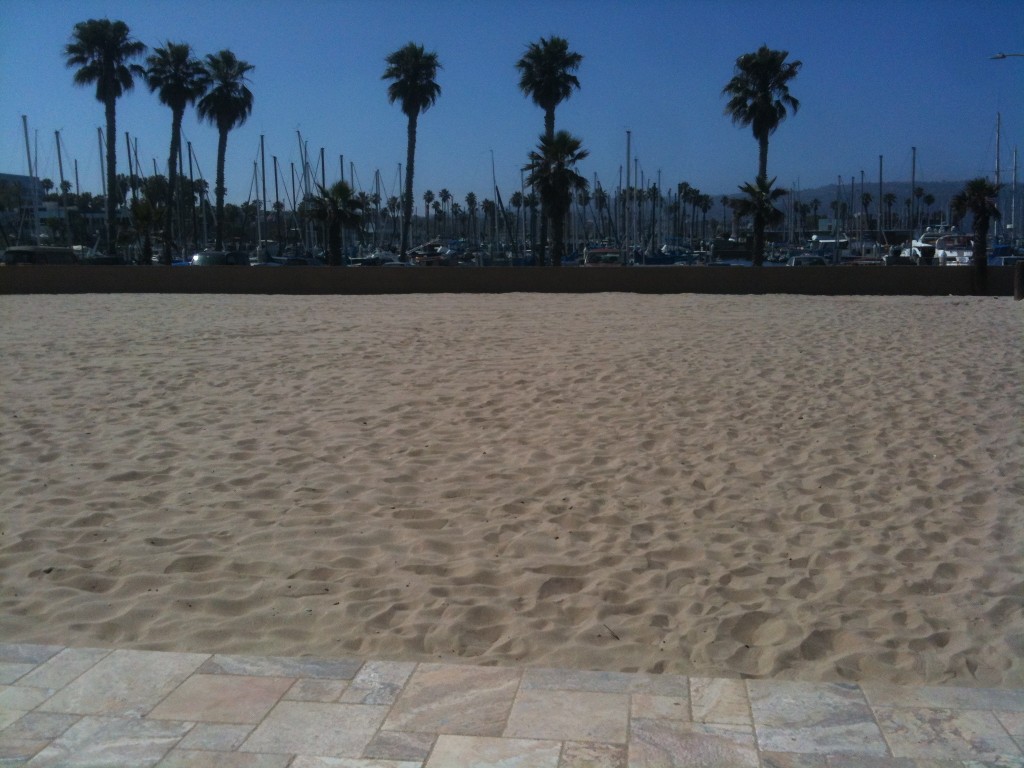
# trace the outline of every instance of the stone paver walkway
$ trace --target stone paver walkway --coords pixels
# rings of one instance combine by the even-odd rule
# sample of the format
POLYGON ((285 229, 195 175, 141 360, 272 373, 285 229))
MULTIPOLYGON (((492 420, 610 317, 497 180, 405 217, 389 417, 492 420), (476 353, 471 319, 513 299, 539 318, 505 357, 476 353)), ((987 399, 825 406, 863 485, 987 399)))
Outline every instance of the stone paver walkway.
POLYGON ((0 644, 0 768, 75 766, 241 768, 669 768, 675 766, 789 768, 941 768, 1024 767, 1024 690, 810 683, 426 663, 219 655, 0 644))

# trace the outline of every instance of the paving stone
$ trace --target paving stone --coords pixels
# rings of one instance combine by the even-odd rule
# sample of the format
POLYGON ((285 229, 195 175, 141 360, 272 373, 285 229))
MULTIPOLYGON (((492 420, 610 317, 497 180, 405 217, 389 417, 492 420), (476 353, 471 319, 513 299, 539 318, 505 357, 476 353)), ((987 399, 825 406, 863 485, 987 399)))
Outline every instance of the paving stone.
POLYGON ((745 681, 737 679, 721 679, 690 677, 690 702, 693 720, 697 722, 746 725, 751 725, 751 711, 745 681))
POLYGON ((254 730, 254 726, 212 723, 197 723, 189 732, 179 744, 178 748, 188 750, 221 751, 227 752, 236 750, 254 730))
POLYGON ((436 737, 434 733, 412 733, 396 731, 380 731, 373 738, 367 746, 363 753, 363 757, 399 761, 417 761, 421 762, 427 758, 434 744, 436 737))
POLYGON ((893 708, 884 707, 876 710, 878 721, 891 747, 893 755, 898 757, 929 758, 969 757, 985 760, 1004 758, 1024 758, 1024 754, 1014 742, 995 715, 991 711, 893 708))
POLYGON ((363 665, 349 686, 340 697, 340 702, 384 705, 393 703, 416 667, 415 663, 401 662, 369 661, 363 665))
POLYGON ((558 768, 561 745, 557 742, 527 739, 448 735, 440 735, 434 750, 424 768, 465 768, 469 766, 476 768, 558 768))
POLYGON ((558 768, 627 768, 627 750, 625 745, 598 743, 571 742, 564 744, 558 768))
POLYGON ((586 691, 542 690, 523 690, 516 696, 504 733, 505 737, 617 743, 626 743, 630 704, 629 694, 606 693, 586 691))
POLYGON ((274 708, 240 747, 240 751, 303 754, 359 758, 387 715, 388 708, 379 706, 282 701, 274 708))
POLYGON ((291 755, 284 755, 244 753, 230 753, 186 750, 174 749, 166 757, 157 764, 156 768, 288 768, 292 759, 291 755))
POLYGON ((101 715, 139 716, 148 712, 198 668, 209 656, 204 654, 170 653, 118 650, 103 659, 40 706, 43 711, 101 715))
POLYGON ((156 719, 243 724, 257 724, 281 698, 294 682, 291 678, 212 675, 197 674, 190 677, 148 714, 156 719))
POLYGON ((289 768, 422 768, 422 761, 411 762, 374 759, 363 759, 337 758, 310 756, 298 756, 289 768))
POLYGON ((66 686, 112 652, 108 649, 82 648, 66 648, 47 660, 19 681, 19 685, 36 687, 46 689, 58 689, 66 686))
POLYGON ((298 679, 284 696, 286 700, 323 702, 325 703, 336 702, 349 685, 349 681, 332 679, 298 679))
POLYGON ((749 680, 747 684, 758 745, 763 751, 833 754, 849 753, 868 756, 887 756, 889 751, 881 732, 858 686, 846 684, 823 684, 782 681, 759 681, 749 680))
POLYGON ((685 720, 689 722, 691 718, 688 698, 679 698, 638 693, 631 696, 631 718, 685 720))
POLYGON ((865 683, 860 686, 872 707, 883 707, 990 710, 1012 712, 1024 712, 1024 689, 975 688, 948 686, 894 686, 865 683))
POLYGON ((26 644, 0 644, 0 662, 8 663, 29 664, 35 666, 43 663, 57 654, 64 650, 64 646, 54 645, 26 644))
POLYGON ((394 705, 384 725, 384 730, 415 731, 448 734, 499 736, 504 730, 520 680, 520 672, 514 669, 438 664, 420 664, 394 705))
POLYGON ((22 711, 30 711, 44 702, 53 694, 54 690, 17 686, 3 686, 0 690, 0 708, 22 711))
POLYGON ((153 766, 192 728, 192 723, 158 721, 149 719, 87 716, 83 718, 30 760, 31 768, 123 768, 127 766, 153 766))
POLYGON ((759 768, 759 763, 753 730, 750 726, 714 725, 674 721, 637 719, 632 721, 628 749, 628 768, 759 768))
POLYGON ((209 659, 199 671, 206 674, 232 674, 237 675, 351 680, 362 665, 361 661, 350 659, 323 659, 280 657, 262 657, 218 654, 209 659))

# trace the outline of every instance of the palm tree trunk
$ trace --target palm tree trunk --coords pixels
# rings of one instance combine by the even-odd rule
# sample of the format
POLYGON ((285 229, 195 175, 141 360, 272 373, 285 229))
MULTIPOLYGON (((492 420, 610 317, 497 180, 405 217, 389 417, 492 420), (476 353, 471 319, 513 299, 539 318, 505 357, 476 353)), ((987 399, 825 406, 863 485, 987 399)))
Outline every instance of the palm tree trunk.
POLYGON ((219 131, 215 193, 216 199, 216 229, 215 250, 223 250, 224 199, 226 191, 224 174, 225 170, 226 149, 228 130, 222 127, 219 131))
POLYGON ((987 240, 990 222, 987 215, 978 216, 975 225, 975 238, 973 259, 974 261, 975 293, 979 295, 987 295, 988 289, 987 246, 987 240))
POLYGON ((180 153, 180 133, 183 111, 174 110, 172 121, 172 132, 168 168, 168 184, 167 209, 165 213, 165 226, 163 256, 164 265, 170 265, 172 260, 171 247, 171 238, 173 227, 176 193, 178 157, 180 153))
POLYGON ((759 150, 759 156, 758 179, 767 180, 768 137, 766 136, 758 138, 759 150))
POLYGON ((400 250, 400 258, 404 261, 410 245, 410 240, 413 194, 414 166, 418 113, 409 115, 407 133, 407 151, 405 189, 403 204, 403 213, 402 238, 400 250))
POLYGON ((107 247, 110 255, 116 254, 116 236, 117 230, 115 188, 117 183, 116 172, 116 102, 113 96, 108 96, 105 102, 106 124, 106 150, 107 188, 106 213, 107 247))

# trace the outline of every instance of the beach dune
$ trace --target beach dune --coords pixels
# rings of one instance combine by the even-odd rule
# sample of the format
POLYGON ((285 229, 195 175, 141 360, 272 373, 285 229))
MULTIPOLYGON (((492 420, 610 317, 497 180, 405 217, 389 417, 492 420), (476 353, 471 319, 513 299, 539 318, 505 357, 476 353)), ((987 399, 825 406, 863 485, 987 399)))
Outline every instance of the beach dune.
POLYGON ((506 294, 369 296, 86 295, 1 297, 0 640, 12 642, 277 655, 352 656, 823 681, 843 680, 1024 686, 1024 306, 1006 298, 506 294))

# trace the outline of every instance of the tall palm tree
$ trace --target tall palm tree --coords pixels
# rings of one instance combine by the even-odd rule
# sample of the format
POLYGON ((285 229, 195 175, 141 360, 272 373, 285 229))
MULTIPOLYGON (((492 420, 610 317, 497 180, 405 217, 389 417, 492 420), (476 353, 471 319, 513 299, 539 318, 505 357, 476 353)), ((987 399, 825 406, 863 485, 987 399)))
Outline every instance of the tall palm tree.
POLYGON ((883 201, 886 207, 887 215, 887 225, 891 228, 893 227, 892 212, 892 208, 897 200, 897 194, 890 192, 883 195, 883 201))
POLYGON ((254 69, 253 65, 238 59, 232 51, 225 49, 218 53, 206 55, 205 65, 210 82, 208 90, 198 103, 197 109, 199 116, 217 127, 219 133, 215 191, 216 201, 216 238, 215 247, 219 250, 223 248, 224 200, 226 191, 225 182, 225 165, 227 137, 230 130, 243 124, 252 112, 254 96, 246 85, 248 81, 247 75, 254 69))
POLYGON ((441 68, 436 52, 426 52, 423 46, 411 42, 387 56, 386 61, 387 67, 381 79, 393 81, 388 86, 389 103, 399 102, 408 120, 407 133, 407 147, 404 208, 400 254, 403 261, 408 250, 412 213, 415 152, 418 116, 435 103, 442 90, 436 81, 437 70, 441 68))
POLYGON ((737 58, 733 77, 723 89, 722 94, 730 98, 724 111, 736 124, 750 126, 759 147, 758 177, 767 179, 768 140, 785 118, 789 108, 795 113, 799 110, 799 101, 789 93, 789 82, 797 76, 802 65, 800 61, 787 62, 788 51, 774 51, 764 45, 755 52, 744 54, 737 58))
MULTIPOLYGON (((144 44, 131 38, 129 28, 124 22, 105 19, 92 19, 75 24, 70 41, 64 49, 66 67, 77 68, 73 77, 74 84, 81 86, 96 85, 96 99, 104 104, 106 123, 106 175, 108 186, 112 190, 116 177, 116 100, 134 87, 134 76, 144 76, 144 69, 130 60, 142 55, 147 48, 144 44)), ((108 193, 106 201, 106 224, 107 246, 112 252, 116 246, 116 219, 115 195, 108 193)))
POLYGON ((181 147, 181 126, 185 109, 203 96, 210 81, 202 62, 193 56, 191 47, 186 43, 175 43, 167 41, 164 46, 155 48, 152 54, 147 58, 146 81, 151 92, 157 92, 161 102, 172 109, 172 128, 168 166, 168 192, 166 201, 164 246, 162 256, 165 264, 171 264, 171 240, 177 179, 177 171, 181 147))
POLYGON ((587 188, 588 181, 576 171, 576 165, 590 154, 583 147, 580 139, 563 130, 556 132, 552 138, 541 134, 538 148, 530 153, 529 162, 524 168, 528 173, 527 182, 537 189, 544 207, 551 219, 552 225, 552 266, 560 266, 564 247, 564 222, 571 205, 573 193, 587 188))
POLYGON ((974 239, 973 257, 975 270, 975 291, 984 295, 987 291, 987 264, 988 234, 991 222, 1000 218, 1001 214, 996 205, 1002 185, 989 182, 986 178, 980 177, 967 181, 962 191, 956 194, 951 201, 952 210, 959 219, 969 212, 973 216, 974 239))
POLYGON ((435 197, 433 191, 428 189, 424 193, 423 198, 425 205, 425 212, 426 218, 425 222, 426 226, 426 237, 429 241, 430 235, 430 217, 431 205, 434 201, 435 197))
POLYGON ((476 230, 477 212, 478 206, 477 197, 474 192, 468 192, 465 198, 466 205, 469 218, 469 236, 473 244, 476 245, 476 230))
MULTIPOLYGON (((530 44, 524 54, 515 65, 520 74, 519 89, 530 98, 544 111, 545 136, 550 142, 555 136, 555 108, 570 97, 574 89, 580 89, 580 82, 574 73, 582 63, 583 58, 581 54, 569 50, 569 42, 565 39, 554 35, 546 39, 542 36, 538 42, 530 44)), ((538 263, 543 265, 547 234, 547 221, 550 214, 545 208, 542 195, 542 211, 538 263)))
MULTIPOLYGON (((442 207, 442 211, 446 213, 449 209, 450 204, 452 200, 452 193, 446 188, 442 188, 438 194, 442 207)), ((446 234, 445 229, 447 228, 443 228, 441 233, 443 237, 446 234)))
MULTIPOLYGON (((756 52, 744 54, 737 58, 733 77, 723 89, 722 94, 729 98, 724 112, 737 124, 750 127, 759 147, 758 182, 767 182, 768 140, 791 110, 796 114, 800 102, 789 93, 789 84, 797 75, 803 63, 799 61, 786 61, 789 51, 775 51, 763 44, 756 52)), ((759 218, 755 218, 754 243, 754 263, 763 262, 764 234, 763 226, 758 227, 759 218)))
POLYGON ((754 222, 755 241, 753 255, 753 266, 759 266, 763 265, 764 249, 764 241, 760 242, 760 252, 758 248, 757 236, 758 230, 763 234, 765 227, 779 225, 784 219, 784 213, 775 206, 775 201, 788 194, 788 190, 780 189, 772 189, 776 179, 767 180, 759 177, 754 183, 747 182, 739 187, 740 191, 744 193, 745 197, 739 198, 734 204, 735 209, 740 216, 748 215, 752 217, 754 222))
POLYGON ((326 188, 317 183, 318 195, 307 199, 313 218, 326 222, 328 263, 331 267, 344 265, 342 234, 342 227, 360 227, 367 200, 363 194, 354 194, 347 182, 341 180, 326 188))

